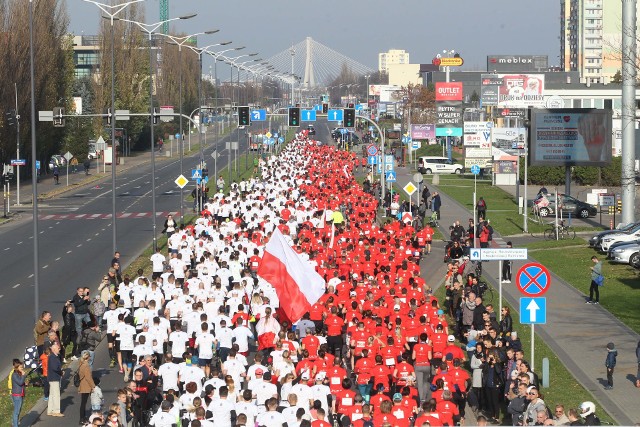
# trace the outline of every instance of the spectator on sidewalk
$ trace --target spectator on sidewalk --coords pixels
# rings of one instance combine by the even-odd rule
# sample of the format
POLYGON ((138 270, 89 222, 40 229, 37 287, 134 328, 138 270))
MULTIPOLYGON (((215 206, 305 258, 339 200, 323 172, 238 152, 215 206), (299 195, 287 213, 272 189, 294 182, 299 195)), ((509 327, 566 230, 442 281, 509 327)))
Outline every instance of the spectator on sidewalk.
POLYGON ((47 413, 49 416, 62 417, 65 415, 60 412, 60 383, 63 376, 62 363, 60 356, 60 344, 57 342, 53 342, 50 347, 51 353, 48 360, 47 379, 50 387, 47 413))
POLYGON ((639 388, 640 388, 640 340, 637 345, 636 352, 637 361, 638 365, 638 373, 637 371, 635 386, 639 388))
POLYGON ((607 370, 607 386, 605 386, 605 389, 609 390, 613 388, 613 377, 614 369, 616 365, 617 357, 617 351, 613 342, 609 342, 606 347, 607 349, 607 356, 605 361, 605 365, 607 370))
POLYGON ((78 287, 76 293, 71 301, 74 307, 76 337, 80 337, 82 330, 83 326, 83 322, 88 324, 91 320, 89 312, 89 307, 91 303, 89 292, 83 287, 78 287))
POLYGON ((19 417, 25 395, 25 389, 28 384, 23 364, 19 359, 13 359, 13 369, 10 374, 10 391, 13 404, 12 427, 19 427, 19 417))
POLYGON ((599 304, 599 284, 597 283, 598 277, 602 275, 602 263, 596 256, 592 256, 591 261, 595 264, 590 267, 591 273, 591 280, 589 294, 589 299, 585 302, 588 304, 599 304), (595 301, 594 298, 594 293, 595 295, 595 301))
POLYGON ((476 204, 476 207, 478 218, 486 218, 487 205, 485 200, 481 197, 480 197, 476 204))
MULTIPOLYGON (((512 271, 511 260, 503 260, 502 266, 502 270, 501 274, 503 283, 511 283, 512 273, 512 271)), ((512 242, 508 240, 507 244, 507 248, 512 248, 512 242)))
POLYGON ((91 368, 89 361, 91 356, 88 350, 84 350, 81 355, 78 370, 78 374, 80 378, 80 384, 78 388, 78 392, 81 396, 80 407, 80 422, 87 422, 88 417, 86 411, 86 405, 93 390, 95 385, 91 368))
POLYGON ((38 355, 42 355, 44 350, 44 343, 49 331, 51 327, 51 313, 44 310, 40 318, 36 323, 34 330, 35 345, 37 346, 38 355))
POLYGON ((439 193, 437 191, 433 193, 433 197, 431 199, 431 208, 432 212, 436 212, 437 218, 439 221, 441 217, 440 211, 442 203, 439 193))
POLYGON ((66 301, 62 314, 63 318, 62 337, 62 348, 61 350, 64 357, 66 354, 67 347, 71 344, 71 353, 74 361, 79 353, 78 348, 78 336, 76 330, 76 323, 74 311, 74 306, 70 301, 66 301))
POLYGON ((55 186, 59 184, 59 169, 57 165, 54 165, 53 170, 53 174, 55 186))

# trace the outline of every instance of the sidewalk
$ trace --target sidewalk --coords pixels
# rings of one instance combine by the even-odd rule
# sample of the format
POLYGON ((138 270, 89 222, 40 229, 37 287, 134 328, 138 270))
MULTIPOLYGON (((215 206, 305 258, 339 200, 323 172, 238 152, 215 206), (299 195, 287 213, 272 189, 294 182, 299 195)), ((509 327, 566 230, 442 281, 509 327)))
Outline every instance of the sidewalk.
MULTIPOLYGON (((607 412, 621 425, 632 425, 640 420, 639 392, 634 385, 637 366, 635 351, 640 336, 599 305, 585 305, 585 296, 552 272, 552 286, 545 296, 548 302, 547 325, 536 325, 536 332, 563 362, 569 371, 583 387, 590 391, 607 412), (615 387, 611 390, 603 390, 606 383, 606 370, 604 366, 605 346, 609 341, 614 341, 618 350, 618 360, 615 372, 615 387)), ((473 214, 447 195, 441 192, 442 206, 439 227, 445 237, 449 235, 448 228, 455 220, 460 220, 463 225, 473 214)), ((514 285, 503 285, 503 297, 515 308, 519 307, 519 300, 522 296, 514 285)), ((411 180, 416 171, 411 168, 397 168, 397 186, 402 187, 411 180)), ((485 265, 485 277, 497 288, 498 262, 485 265)), ((499 230, 494 230, 494 246, 498 247, 506 245, 499 234, 499 230)), ((525 263, 516 261, 512 264, 514 273, 525 263)), ((439 190, 437 186, 429 185, 430 191, 439 190)), ((536 364, 536 370, 541 372, 540 364, 536 364)), ((531 256, 527 262, 535 261, 531 256)), ((435 259, 442 264, 442 258, 435 259)))

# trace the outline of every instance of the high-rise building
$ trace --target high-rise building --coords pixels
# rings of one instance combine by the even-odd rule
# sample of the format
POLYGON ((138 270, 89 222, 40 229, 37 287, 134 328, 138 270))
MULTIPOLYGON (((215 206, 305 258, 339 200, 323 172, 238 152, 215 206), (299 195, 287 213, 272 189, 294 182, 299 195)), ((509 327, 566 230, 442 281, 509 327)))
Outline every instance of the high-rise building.
POLYGON ((379 53, 379 72, 389 73, 388 72, 389 65, 396 64, 410 64, 409 53, 403 50, 392 49, 386 52, 379 53))
POLYGON ((603 0, 560 0, 561 6, 561 18, 560 51, 561 65, 564 71, 578 71, 583 83, 607 83, 621 68, 622 10, 621 1, 603 0))

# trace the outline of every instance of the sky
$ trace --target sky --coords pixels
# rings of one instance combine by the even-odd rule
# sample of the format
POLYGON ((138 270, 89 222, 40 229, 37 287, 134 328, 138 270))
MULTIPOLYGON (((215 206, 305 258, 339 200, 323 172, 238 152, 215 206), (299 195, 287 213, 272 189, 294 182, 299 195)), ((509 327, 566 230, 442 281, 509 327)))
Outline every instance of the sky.
MULTIPOLYGON (((228 0, 224 2, 216 0, 169 0, 169 17, 195 13, 199 15, 187 21, 179 21, 170 27, 173 32, 187 34, 214 29, 221 29, 218 34, 200 37, 200 45, 210 44, 231 40, 234 46, 247 46, 243 53, 258 52, 261 58, 266 59, 309 37, 377 71, 378 53, 393 49, 403 49, 409 52, 411 63, 430 63, 434 56, 444 50, 456 50, 464 58, 465 64, 460 70, 486 70, 486 56, 490 54, 549 55, 549 65, 559 65, 560 0, 554 0, 330 0, 228 0)), ((67 0, 70 17, 70 31, 75 34, 94 35, 98 30, 99 15, 97 6, 81 0, 67 0)), ((147 9, 146 22, 151 23, 159 21, 159 0, 145 0, 147 9)))

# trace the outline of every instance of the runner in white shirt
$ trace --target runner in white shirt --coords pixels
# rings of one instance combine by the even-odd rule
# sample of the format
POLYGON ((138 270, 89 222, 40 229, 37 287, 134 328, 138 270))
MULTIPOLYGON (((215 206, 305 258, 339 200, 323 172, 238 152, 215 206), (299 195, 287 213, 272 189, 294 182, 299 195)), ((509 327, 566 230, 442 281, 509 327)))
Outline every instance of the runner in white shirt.
POLYGON ((158 369, 158 375, 162 380, 162 390, 165 392, 172 389, 175 391, 178 391, 178 377, 180 369, 179 365, 174 363, 171 354, 166 354, 165 359, 158 369))
POLYGON ((249 340, 255 340, 254 335, 248 327, 244 325, 244 320, 241 318, 237 320, 237 324, 233 332, 233 337, 235 338, 235 342, 238 346, 239 350, 238 351, 244 355, 247 355, 249 350, 249 340))
POLYGON ((209 377, 211 360, 213 359, 213 349, 215 345, 215 338, 209 331, 208 325, 205 322, 201 327, 201 332, 196 336, 195 347, 198 350, 199 364, 203 370, 206 377, 209 377))
POLYGON ((255 426, 255 420, 258 414, 258 408, 253 401, 252 393, 251 390, 244 390, 239 400, 235 405, 236 414, 245 414, 247 417, 247 421, 246 426, 255 426))
POLYGON ((171 344, 171 352, 173 355, 174 360, 181 362, 183 355, 186 351, 186 345, 189 338, 187 334, 181 330, 181 326, 178 322, 175 326, 175 330, 169 335, 169 341, 171 344))
POLYGON ((152 272, 153 270, 152 279, 154 280, 161 275, 164 270, 164 265, 166 258, 160 252, 161 250, 159 246, 156 251, 150 258, 152 265, 152 272))

